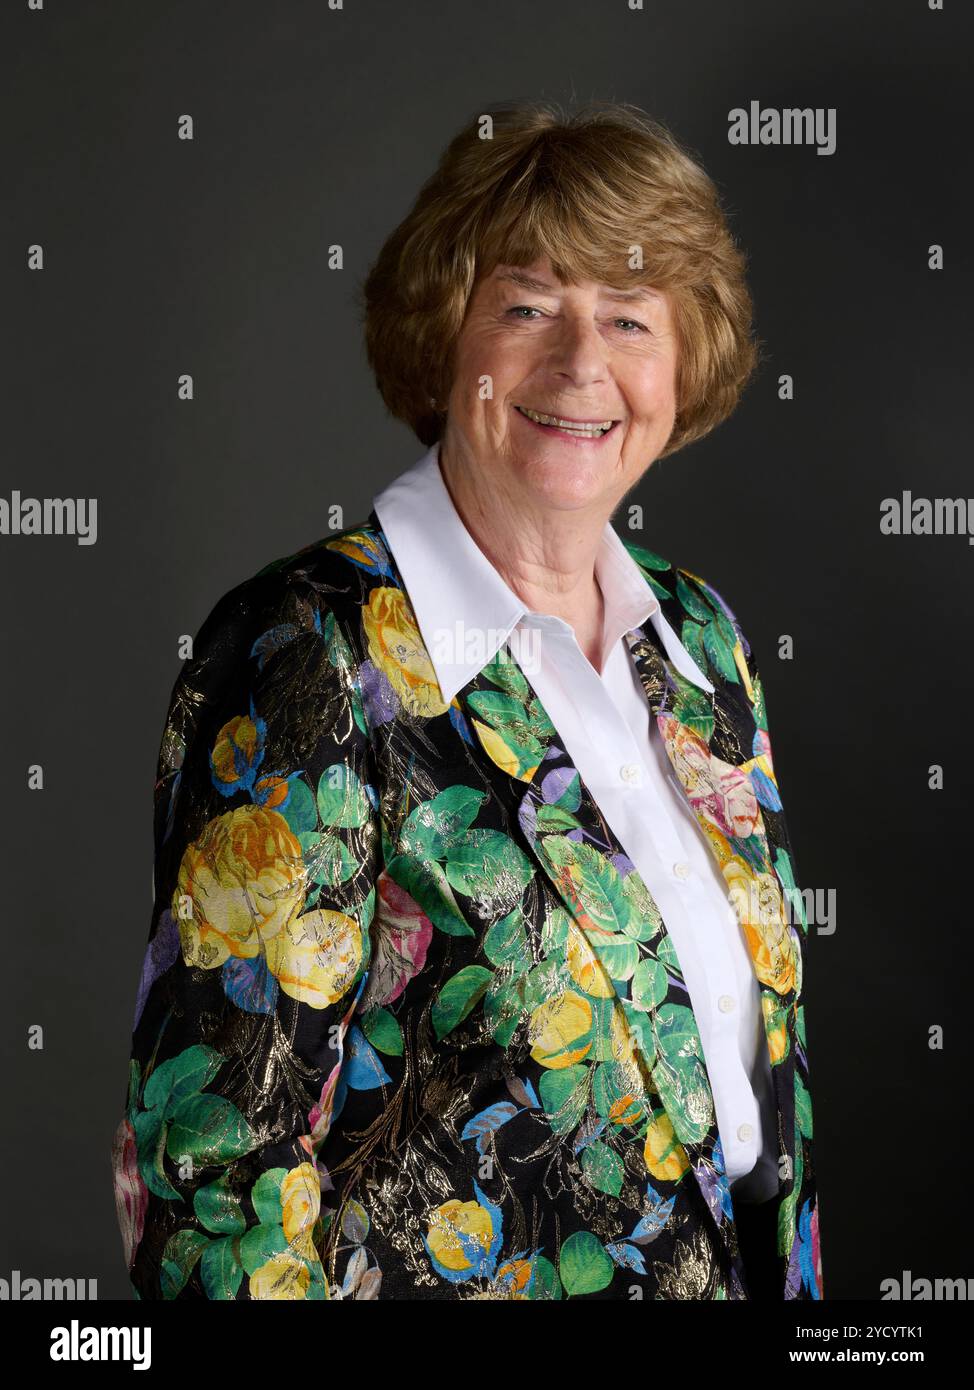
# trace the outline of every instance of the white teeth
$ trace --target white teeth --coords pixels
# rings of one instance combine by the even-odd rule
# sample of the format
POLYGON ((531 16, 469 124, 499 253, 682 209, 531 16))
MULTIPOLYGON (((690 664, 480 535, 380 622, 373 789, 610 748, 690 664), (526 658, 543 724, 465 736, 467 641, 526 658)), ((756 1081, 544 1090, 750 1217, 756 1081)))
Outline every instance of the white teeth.
POLYGON ((598 424, 580 425, 576 422, 555 417, 518 406, 519 411, 532 420, 545 425, 555 426, 570 433, 586 437, 599 437, 612 427, 614 422, 610 420, 598 424))

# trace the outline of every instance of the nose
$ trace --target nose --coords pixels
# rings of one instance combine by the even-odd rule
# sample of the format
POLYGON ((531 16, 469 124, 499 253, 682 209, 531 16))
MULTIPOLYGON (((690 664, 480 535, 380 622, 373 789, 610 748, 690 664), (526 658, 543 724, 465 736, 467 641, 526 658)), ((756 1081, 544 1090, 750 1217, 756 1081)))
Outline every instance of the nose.
POLYGON ((579 314, 565 314, 559 325, 559 329, 551 349, 548 365, 552 372, 577 386, 585 386, 605 381, 608 377, 607 350, 596 324, 590 316, 579 314))

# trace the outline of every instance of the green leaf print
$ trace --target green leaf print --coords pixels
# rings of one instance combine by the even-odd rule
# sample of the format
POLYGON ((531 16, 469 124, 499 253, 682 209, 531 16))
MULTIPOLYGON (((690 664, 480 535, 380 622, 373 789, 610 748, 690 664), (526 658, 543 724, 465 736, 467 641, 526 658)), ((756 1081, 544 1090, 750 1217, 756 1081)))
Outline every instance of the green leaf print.
POLYGON ((624 1177, 624 1167, 621 1159, 610 1147, 600 1140, 596 1140, 582 1151, 581 1160, 583 1170, 590 1184, 598 1190, 617 1197, 621 1191, 624 1177))
POLYGON ((242 1281, 243 1273, 235 1252, 236 1242, 234 1237, 227 1236, 210 1244, 203 1254, 201 1265, 201 1280, 207 1299, 228 1301, 234 1299, 242 1281))
POLYGON ((561 1300, 564 1291, 553 1263, 543 1256, 537 1256, 534 1261, 532 1277, 528 1288, 528 1298, 533 1301, 548 1301, 561 1300))
POLYGON ((317 789, 317 808, 323 825, 329 827, 353 828, 360 827, 366 823, 370 814, 370 803, 357 773, 346 764, 335 763, 322 772, 317 789))
POLYGON ((197 1262, 210 1244, 209 1238, 201 1232, 183 1228, 168 1239, 163 1252, 160 1274, 160 1284, 163 1300, 174 1300, 187 1282, 197 1262))
POLYGON ((515 1031, 526 1013, 520 981, 508 982, 495 975, 483 999, 483 1009, 484 1017, 493 1039, 503 1048, 508 1046, 515 1031))
POLYGON ((540 1098, 552 1131, 557 1134, 570 1133, 579 1123, 587 1105, 590 1088, 590 1068, 581 1063, 543 1072, 539 1084, 540 1098))
POLYGON ((484 935, 483 950, 486 957, 493 965, 513 967, 517 974, 530 968, 532 961, 523 909, 518 907, 493 924, 484 935))
MULTIPOLYGON (((630 920, 632 909, 629 897, 624 892, 621 876, 612 864, 592 846, 576 842, 562 836, 547 836, 539 841, 540 847, 556 869, 568 870, 584 910, 594 924, 608 932, 623 932, 630 920)), ((598 948, 593 940, 593 950, 598 948)))
POLYGON ((450 848, 445 867, 446 876, 452 887, 477 901, 480 912, 485 915, 489 912, 505 913, 512 911, 533 876, 532 864, 511 838, 501 832, 488 829, 468 830, 462 840, 450 848))
POLYGON ((522 702, 528 697, 530 690, 528 683, 509 650, 502 646, 483 670, 483 675, 494 684, 522 702))
POLYGON ((480 965, 470 965, 460 971, 446 982, 433 1003, 431 1016, 437 1040, 441 1040, 470 1013, 482 997, 493 977, 491 971, 480 965))
POLYGON ((634 1082, 630 1071, 614 1061, 607 1061, 596 1066, 593 1084, 593 1101, 600 1117, 618 1127, 624 1125, 636 1125, 645 1117, 645 1111, 640 1094, 634 1090, 634 1082))
POLYGON ((718 624, 713 621, 703 629, 703 641, 706 652, 714 669, 729 682, 740 683, 733 652, 733 646, 728 643, 718 624))
POLYGON ((278 813, 282 815, 296 838, 307 832, 314 831, 317 825, 317 815, 316 800, 307 784, 299 778, 295 778, 289 782, 287 805, 283 808, 278 808, 278 813))
POLYGON ((704 1138, 714 1118, 712 1095, 706 1077, 701 1043, 692 1010, 684 1006, 668 1004, 659 1008, 654 1015, 658 1048, 657 1058, 653 1068, 653 1080, 673 1124, 674 1131, 681 1142, 698 1142, 704 1138))
POLYGON ((388 875, 414 899, 436 928, 449 935, 474 936, 474 930, 465 919, 457 903, 451 886, 442 865, 434 861, 424 861, 410 854, 399 854, 387 863, 388 875))
POLYGON ((556 804, 539 806, 537 813, 537 830, 539 834, 553 834, 578 828, 579 822, 576 816, 556 804))
POLYGON ((268 1221, 251 1228, 240 1240, 240 1261, 247 1274, 252 1275, 273 1256, 288 1249, 288 1242, 282 1227, 280 1206, 278 1206, 276 1222, 268 1221))
POLYGON ((391 1056, 403 1056, 404 1042, 401 1028, 394 1014, 385 1007, 376 1007, 368 1011, 363 1018, 362 1026, 363 1032, 371 1044, 381 1053, 391 1056))
POLYGON ((676 582, 676 592, 683 608, 691 617, 702 623, 709 623, 713 617, 713 611, 700 595, 687 583, 681 575, 677 573, 676 582))
POLYGON ((622 930, 633 940, 645 943, 652 940, 659 932, 662 926, 662 917, 648 889, 638 872, 634 870, 622 877, 622 891, 629 902, 631 910, 630 919, 622 930))
POLYGON ((183 1100, 202 1090, 217 1074, 224 1061, 223 1056, 213 1048, 200 1044, 194 1044, 174 1057, 156 1067, 152 1072, 146 1085, 143 1100, 144 1108, 158 1110, 165 1119, 170 1118, 183 1100))
POLYGON ((532 726, 532 722, 523 704, 511 695, 490 691, 476 691, 467 698, 471 709, 495 731, 523 766, 538 764, 544 752, 544 744, 532 726))
POLYGON ((559 1272, 563 1286, 569 1295, 594 1293, 606 1288, 612 1280, 615 1266, 599 1240, 591 1232, 579 1231, 571 1235, 562 1245, 559 1256, 559 1272))
POLYGON ((805 1137, 811 1139, 813 1135, 812 1107, 809 1093, 795 1069, 795 1113, 800 1132, 805 1137))
POLYGON ((181 1195, 165 1175, 163 1162, 166 1140, 166 1123, 160 1110, 138 1111, 132 1118, 140 1174, 147 1187, 158 1196, 167 1200, 178 1199, 181 1195))
POLYGON ((668 571, 671 567, 670 562, 664 559, 654 552, 627 540, 623 544, 637 564, 644 568, 659 572, 668 571))
POLYGON ((450 787, 430 800, 415 807, 404 823, 399 838, 400 852, 436 859, 444 859, 451 847, 461 839, 473 823, 487 794, 464 785, 450 787))
POLYGON ((633 974, 631 993, 634 1002, 644 1009, 652 1010, 662 1003, 666 996, 668 988, 668 979, 666 969, 658 959, 647 957, 640 961, 633 974))
POLYGON ((704 642, 704 627, 690 619, 685 619, 681 628, 681 642, 684 647, 702 673, 706 674, 708 670, 708 657, 704 642))
MULTIPOLYGON (((673 701, 672 710, 674 717, 682 724, 689 728, 707 743, 712 736, 715 724, 711 695, 690 682, 681 678, 680 673, 676 672, 678 691, 673 701)), ((698 662, 702 671, 706 671, 706 660, 698 662)))
POLYGON ((288 1171, 284 1166, 263 1171, 254 1183, 251 1193, 251 1201, 259 1223, 271 1225, 282 1220, 281 1188, 288 1171))
POLYGON ((751 675, 752 697, 752 707, 757 728, 767 733, 768 729, 766 710, 763 686, 759 675, 755 672, 751 675))
POLYGON ((170 1158, 178 1164, 187 1155, 197 1167, 227 1163, 254 1148, 255 1138, 242 1114, 231 1102, 217 1095, 192 1095, 182 1102, 175 1113, 168 1134, 166 1150, 170 1158))
POLYGON ((226 1173, 215 1181, 197 1189, 193 1201, 194 1211, 200 1222, 208 1231, 220 1235, 240 1235, 246 1228, 247 1223, 239 1199, 229 1190, 226 1173))
POLYGON ((360 865, 341 839, 330 832, 302 832, 298 837, 303 852, 304 862, 311 882, 320 885, 336 886, 352 878, 360 865))

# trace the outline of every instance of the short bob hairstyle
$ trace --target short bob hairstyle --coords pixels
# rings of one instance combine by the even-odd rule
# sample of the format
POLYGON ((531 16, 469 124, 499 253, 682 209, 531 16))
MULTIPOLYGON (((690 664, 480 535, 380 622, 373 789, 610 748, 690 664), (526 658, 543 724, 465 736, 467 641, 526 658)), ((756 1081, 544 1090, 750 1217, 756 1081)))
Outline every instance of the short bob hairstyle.
POLYGON ((562 284, 588 279, 623 289, 650 286, 670 292, 678 337, 675 424, 661 457, 705 436, 732 412, 759 359, 759 344, 751 335, 752 301, 744 276, 745 258, 732 239, 712 180, 664 127, 630 104, 590 103, 572 116, 553 102, 502 105, 470 122, 451 141, 407 216, 388 237, 364 282, 361 299, 367 357, 386 407, 429 447, 440 438, 452 380, 453 350, 474 286, 500 263, 524 267, 547 255, 562 284))

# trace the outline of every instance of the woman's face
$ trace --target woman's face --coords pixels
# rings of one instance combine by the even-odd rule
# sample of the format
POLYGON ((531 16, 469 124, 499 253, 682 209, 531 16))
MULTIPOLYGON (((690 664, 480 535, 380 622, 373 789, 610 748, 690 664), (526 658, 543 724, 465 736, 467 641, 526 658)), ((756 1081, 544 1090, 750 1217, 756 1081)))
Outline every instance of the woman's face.
POLYGON ((443 446, 448 461, 475 468, 512 500, 563 510, 591 509, 608 515, 665 446, 674 426, 677 341, 669 297, 662 291, 640 290, 634 296, 590 280, 571 286, 559 284, 545 258, 528 267, 499 266, 474 288, 457 345, 443 446), (577 433, 529 418, 524 411, 589 425, 614 422, 606 433, 577 433))

